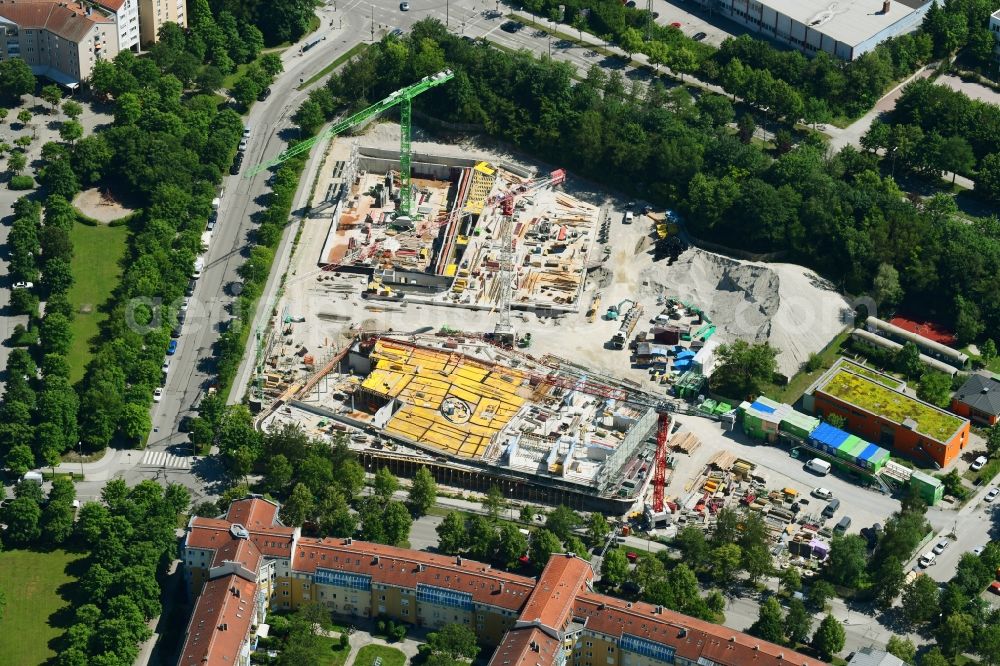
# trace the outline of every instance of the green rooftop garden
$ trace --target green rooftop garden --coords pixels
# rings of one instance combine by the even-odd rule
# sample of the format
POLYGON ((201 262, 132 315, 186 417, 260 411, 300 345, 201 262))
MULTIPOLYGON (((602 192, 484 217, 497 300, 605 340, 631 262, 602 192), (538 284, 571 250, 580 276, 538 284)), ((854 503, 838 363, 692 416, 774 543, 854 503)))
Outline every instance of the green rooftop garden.
POLYGON ((868 378, 883 385, 893 389, 898 389, 902 387, 903 382, 892 377, 885 375, 874 370, 845 359, 843 367, 850 371, 868 378))
POLYGON ((841 369, 820 389, 828 394, 897 423, 901 423, 908 418, 912 418, 917 424, 917 432, 939 441, 945 441, 957 431, 962 421, 958 418, 886 387, 874 381, 841 369))

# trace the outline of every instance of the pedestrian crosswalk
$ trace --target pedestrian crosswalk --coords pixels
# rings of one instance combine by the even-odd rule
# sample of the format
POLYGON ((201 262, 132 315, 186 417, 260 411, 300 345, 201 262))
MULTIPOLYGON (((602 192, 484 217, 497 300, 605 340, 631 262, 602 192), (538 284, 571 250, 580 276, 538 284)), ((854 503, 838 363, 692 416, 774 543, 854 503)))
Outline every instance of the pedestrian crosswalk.
POLYGON ((140 464, 144 466, 163 467, 169 468, 186 469, 190 468, 189 458, 184 456, 178 456, 166 451, 159 451, 150 450, 146 451, 140 464))

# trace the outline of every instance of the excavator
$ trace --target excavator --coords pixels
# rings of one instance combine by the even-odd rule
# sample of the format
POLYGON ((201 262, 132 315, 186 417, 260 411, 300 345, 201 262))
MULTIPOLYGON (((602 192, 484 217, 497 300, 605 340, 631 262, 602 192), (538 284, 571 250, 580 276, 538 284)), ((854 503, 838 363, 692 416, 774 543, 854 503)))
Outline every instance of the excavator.
POLYGON ((380 278, 375 277, 368 283, 367 288, 362 294, 362 297, 369 300, 400 301, 404 299, 404 294, 394 290, 390 286, 384 285, 380 278))

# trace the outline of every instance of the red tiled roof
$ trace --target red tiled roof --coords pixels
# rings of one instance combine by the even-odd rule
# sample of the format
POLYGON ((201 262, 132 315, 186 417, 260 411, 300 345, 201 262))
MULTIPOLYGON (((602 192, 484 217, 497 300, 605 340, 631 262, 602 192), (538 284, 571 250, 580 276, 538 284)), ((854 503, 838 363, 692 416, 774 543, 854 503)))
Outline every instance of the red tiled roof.
POLYGON ((251 530, 281 525, 277 518, 278 508, 277 504, 261 498, 255 497, 235 501, 231 504, 225 519, 231 523, 238 523, 251 530))
POLYGON ((96 4, 104 8, 117 13, 124 4, 126 0, 94 0, 96 4))
MULTIPOLYGON (((210 549, 217 549, 234 538, 230 532, 230 524, 227 520, 196 517, 191 520, 186 540, 186 545, 193 548, 210 549)), ((291 547, 295 532, 294 528, 281 526, 274 526, 260 529, 248 529, 250 540, 262 555, 273 557, 291 558, 291 547)))
POLYGON ((520 617, 521 622, 535 622, 556 632, 561 631, 569 620, 577 594, 587 590, 587 585, 593 578, 593 571, 589 563, 577 557, 566 554, 551 555, 520 617))
POLYGON ((236 664, 242 644, 249 632, 254 616, 254 608, 257 584, 235 575, 230 575, 207 582, 198 598, 188 626, 184 645, 178 662, 179 666, 200 666, 216 664, 236 664))
POLYGON ((233 537, 230 542, 224 544, 216 549, 211 567, 220 566, 223 562, 228 561, 238 562, 248 570, 255 573, 257 572, 261 557, 259 549, 250 541, 233 537))
POLYGON ((534 666, 538 664, 552 664, 556 662, 556 654, 560 647, 560 642, 534 626, 518 629, 514 629, 506 633, 490 660, 490 666, 534 666))
POLYGON ((534 581, 528 578, 493 569, 479 562, 424 552, 365 542, 355 541, 347 544, 345 539, 332 539, 300 538, 291 567, 296 572, 315 573, 316 568, 370 575, 375 582, 402 587, 413 588, 419 583, 470 593, 477 603, 487 604, 511 610, 518 610, 524 606, 534 586, 534 581))
POLYGON ((577 596, 575 612, 577 616, 586 620, 587 629, 619 638, 626 633, 674 647, 678 655, 695 662, 703 656, 717 663, 738 666, 749 664, 764 666, 825 666, 825 662, 820 661, 727 627, 691 617, 663 608, 658 611, 656 606, 641 602, 628 602, 612 597, 589 592, 577 596))
POLYGON ((108 19, 99 14, 86 15, 84 9, 78 5, 57 2, 30 0, 0 0, 0 16, 16 24, 21 28, 34 29, 45 29, 71 42, 80 43, 97 23, 107 23, 108 19))

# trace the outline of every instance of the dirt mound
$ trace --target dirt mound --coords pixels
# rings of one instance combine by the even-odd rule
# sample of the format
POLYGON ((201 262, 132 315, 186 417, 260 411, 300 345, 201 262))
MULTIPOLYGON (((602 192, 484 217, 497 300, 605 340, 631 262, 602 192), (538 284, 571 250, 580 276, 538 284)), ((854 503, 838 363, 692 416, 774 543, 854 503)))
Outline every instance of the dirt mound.
POLYGON ((779 370, 789 376, 797 372, 810 353, 820 351, 845 325, 850 309, 845 299, 835 292, 832 286, 807 269, 792 264, 766 264, 742 261, 691 248, 671 266, 659 261, 643 271, 641 280, 653 294, 674 297, 702 309, 717 327, 716 337, 723 342, 741 339, 756 342, 768 342, 779 350, 778 359, 779 370))

